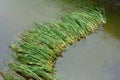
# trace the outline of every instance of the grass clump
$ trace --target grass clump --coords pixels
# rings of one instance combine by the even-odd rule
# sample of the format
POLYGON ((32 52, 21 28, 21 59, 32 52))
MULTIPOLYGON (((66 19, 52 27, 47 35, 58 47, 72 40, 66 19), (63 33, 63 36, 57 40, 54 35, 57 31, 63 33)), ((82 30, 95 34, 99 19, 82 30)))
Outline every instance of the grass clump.
POLYGON ((77 42, 82 38, 86 38, 87 34, 88 34, 95 31, 94 30, 98 28, 101 24, 105 23, 105 19, 101 9, 95 8, 86 8, 78 12, 72 12, 61 17, 61 21, 59 22, 53 23, 49 23, 41 24, 37 23, 33 26, 35 27, 21 34, 20 39, 17 43, 18 44, 11 44, 10 47, 13 52, 13 56, 15 59, 15 61, 9 63, 10 69, 15 73, 9 74, 10 72, 7 73, 1 72, 2 77, 3 75, 4 80, 59 80, 59 78, 57 78, 55 73, 56 73, 55 65, 56 61, 62 54, 61 54, 65 49, 68 46, 73 44, 77 42), (15 76, 16 74, 20 76, 15 76), (20 78, 17 78, 18 77, 20 78))

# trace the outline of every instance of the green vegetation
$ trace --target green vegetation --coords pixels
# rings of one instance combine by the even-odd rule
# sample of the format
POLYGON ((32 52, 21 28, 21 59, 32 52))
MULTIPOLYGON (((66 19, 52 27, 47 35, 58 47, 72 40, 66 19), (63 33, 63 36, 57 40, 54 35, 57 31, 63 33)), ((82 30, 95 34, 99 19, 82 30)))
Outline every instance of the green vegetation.
POLYGON ((63 54, 61 54, 65 49, 68 46, 73 44, 77 42, 82 38, 86 38, 86 35, 92 32, 96 29, 102 24, 105 23, 105 19, 104 17, 103 10, 95 7, 91 7, 89 8, 87 7, 77 12, 72 12, 61 17, 61 21, 60 22, 52 23, 42 23, 44 24, 35 23, 33 28, 28 30, 25 32, 21 34, 20 39, 17 43, 18 44, 11 44, 10 47, 13 52, 13 54, 12 54, 15 60, 9 63, 9 68, 10 66, 11 71, 7 72, 1 72, 1 74, 5 80, 59 80, 59 79, 56 75, 56 73, 55 64, 57 60, 63 54))

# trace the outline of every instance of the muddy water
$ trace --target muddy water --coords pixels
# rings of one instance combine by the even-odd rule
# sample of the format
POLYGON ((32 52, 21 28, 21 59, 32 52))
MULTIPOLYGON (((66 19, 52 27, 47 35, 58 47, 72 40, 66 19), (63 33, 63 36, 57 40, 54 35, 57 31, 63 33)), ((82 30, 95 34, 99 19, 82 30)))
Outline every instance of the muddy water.
MULTIPOLYGON (((64 51, 64 57, 57 62, 57 73, 62 79, 63 80, 120 80, 120 76, 119 78, 120 72, 120 28, 119 30, 120 24, 120 14, 118 11, 111 8, 106 8, 107 22, 104 29, 98 31, 88 36, 86 40, 82 40, 78 43, 68 48, 67 49, 65 53, 64 51)), ((10 54, 8 48, 9 43, 10 43, 17 40, 20 33, 30 26, 28 25, 32 25, 33 22, 37 22, 54 21, 62 14, 71 11, 76 10, 79 8, 75 6, 79 4, 75 2, 72 2, 72 0, 34 0, 28 0, 30 1, 24 0, 0 0, 0 68, 4 69, 5 65, 4 62, 8 60, 10 54)))

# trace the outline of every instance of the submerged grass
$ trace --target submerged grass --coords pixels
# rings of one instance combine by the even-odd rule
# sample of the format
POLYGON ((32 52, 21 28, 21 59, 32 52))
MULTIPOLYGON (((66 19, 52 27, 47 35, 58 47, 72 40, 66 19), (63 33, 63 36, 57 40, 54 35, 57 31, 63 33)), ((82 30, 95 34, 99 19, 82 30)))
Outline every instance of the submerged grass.
POLYGON ((73 44, 77 42, 82 38, 86 38, 86 35, 92 32, 96 29, 102 24, 106 22, 105 21, 104 15, 102 10, 98 8, 89 8, 87 7, 85 8, 79 12, 73 12, 65 15, 61 17, 61 21, 59 22, 53 23, 49 23, 41 24, 37 23, 33 26, 35 27, 21 34, 20 39, 17 43, 18 44, 11 44, 10 47, 13 52, 13 56, 15 59, 15 61, 9 63, 10 68, 13 73, 9 72, 8 73, 4 72, 1 72, 2 77, 3 75, 4 80, 59 80, 55 73, 56 73, 55 65, 56 61, 62 54, 61 54, 65 49, 68 46, 73 44), (15 76, 18 75, 20 76, 15 76))

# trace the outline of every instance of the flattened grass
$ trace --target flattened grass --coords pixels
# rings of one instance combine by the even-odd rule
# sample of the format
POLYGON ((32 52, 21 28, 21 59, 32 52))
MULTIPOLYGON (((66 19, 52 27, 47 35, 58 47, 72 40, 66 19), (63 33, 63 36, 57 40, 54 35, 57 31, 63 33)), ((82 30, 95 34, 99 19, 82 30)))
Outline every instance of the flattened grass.
POLYGON ((65 15, 61 17, 61 21, 56 23, 39 24, 37 23, 33 26, 36 26, 32 29, 30 29, 22 34, 20 37, 20 39, 17 44, 11 44, 11 46, 10 47, 13 52, 13 56, 15 60, 14 62, 10 63, 9 64, 11 71, 13 71, 15 72, 11 74, 10 72, 6 73, 5 72, 1 72, 2 77, 3 75, 4 80, 59 80, 59 78, 57 78, 55 73, 56 73, 55 65, 56 61, 62 54, 61 54, 65 49, 68 46, 73 44, 77 42, 82 38, 86 38, 87 34, 91 33, 92 32, 100 26, 98 25, 105 23, 105 19, 103 14, 101 10, 97 8, 85 8, 85 10, 78 12, 73 12, 65 15), (16 78, 16 74, 20 76, 18 76, 16 78), (20 78, 17 78, 18 77, 20 78))

